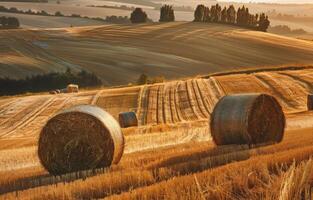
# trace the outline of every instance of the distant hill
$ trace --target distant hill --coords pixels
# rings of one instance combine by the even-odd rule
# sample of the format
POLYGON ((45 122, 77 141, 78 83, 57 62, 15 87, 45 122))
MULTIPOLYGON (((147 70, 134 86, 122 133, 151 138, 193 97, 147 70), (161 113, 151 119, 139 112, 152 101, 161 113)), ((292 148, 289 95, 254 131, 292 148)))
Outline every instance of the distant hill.
POLYGON ((36 2, 39 3, 37 2, 42 3, 46 3, 49 1, 47 0, 0 0, 0 2, 36 2))
POLYGON ((21 30, 0 31, 0 77, 22 78, 34 74, 55 71, 64 71, 68 68, 78 71, 84 69, 91 71, 101 78, 105 85, 119 85, 137 81, 138 77, 143 73, 149 76, 164 76, 167 80, 223 71, 260 67, 270 65, 283 65, 299 63, 306 64, 313 63, 313 42, 284 37, 272 34, 247 30, 225 25, 213 24, 203 24, 187 22, 175 22, 173 23, 161 23, 134 25, 108 25, 77 28, 57 29, 21 30))

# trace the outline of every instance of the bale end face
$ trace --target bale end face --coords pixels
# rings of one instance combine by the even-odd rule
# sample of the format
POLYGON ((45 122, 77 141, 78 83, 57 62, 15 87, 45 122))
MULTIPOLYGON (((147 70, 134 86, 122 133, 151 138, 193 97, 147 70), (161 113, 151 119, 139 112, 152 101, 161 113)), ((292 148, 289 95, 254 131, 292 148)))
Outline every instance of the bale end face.
POLYGON ((42 164, 51 174, 56 175, 83 170, 105 167, 118 163, 122 155, 124 147, 124 139, 120 127, 113 117, 106 112, 99 108, 94 106, 76 106, 60 113, 50 119, 40 133, 38 149, 38 155, 42 164))
POLYGON ((210 127, 212 136, 214 141, 217 145, 240 144, 250 144, 248 145, 256 144, 274 142, 280 142, 283 138, 285 126, 285 117, 281 106, 275 98, 266 94, 242 94, 240 95, 229 95, 222 98, 215 107, 211 117, 210 127))
POLYGON ((138 126, 138 120, 135 112, 121 112, 123 113, 119 113, 119 123, 122 128, 126 128, 131 127, 138 126))
POLYGON ((313 110, 313 94, 309 94, 307 98, 307 107, 308 111, 309 111, 313 110))

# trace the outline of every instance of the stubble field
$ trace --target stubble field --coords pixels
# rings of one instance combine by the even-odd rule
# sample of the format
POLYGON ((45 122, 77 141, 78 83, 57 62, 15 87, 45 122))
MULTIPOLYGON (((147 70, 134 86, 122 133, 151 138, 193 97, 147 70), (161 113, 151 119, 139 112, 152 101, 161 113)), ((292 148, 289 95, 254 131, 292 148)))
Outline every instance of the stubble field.
POLYGON ((18 197, 25 199, 80 199, 93 198, 124 199, 242 199, 276 199, 280 196, 296 189, 300 184, 284 186, 289 182, 297 182, 297 178, 310 183, 313 177, 305 172, 312 171, 312 162, 308 161, 313 152, 312 144, 313 138, 311 134, 313 130, 312 112, 306 111, 306 98, 308 93, 312 93, 313 67, 280 68, 275 70, 249 71, 187 79, 151 85, 99 90, 83 91, 77 94, 41 95, 1 98, 0 103, 0 198, 11 199, 18 197), (104 109, 117 118, 119 112, 128 111, 136 111, 139 121, 139 127, 123 129, 126 140, 124 156, 119 164, 111 168, 68 174, 61 177, 52 177, 41 167, 36 153, 38 136, 41 128, 48 119, 62 109, 79 104, 94 104, 104 109), (253 148, 243 145, 215 146, 211 139, 209 125, 210 115, 214 106, 221 97, 227 94, 259 92, 274 95, 282 106, 287 118, 287 127, 283 142, 266 146, 260 145, 253 148))

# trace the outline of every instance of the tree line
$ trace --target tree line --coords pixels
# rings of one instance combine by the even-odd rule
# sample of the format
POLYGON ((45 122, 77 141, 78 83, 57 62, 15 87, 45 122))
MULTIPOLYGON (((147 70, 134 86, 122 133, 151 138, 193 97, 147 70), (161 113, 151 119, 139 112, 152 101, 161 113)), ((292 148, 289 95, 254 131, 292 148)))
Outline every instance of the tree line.
POLYGON ((0 19, 0 28, 3 29, 19 28, 20 27, 20 23, 18 19, 14 17, 9 17, 1 16, 0 19))
POLYGON ((0 78, 0 96, 7 95, 13 95, 25 93, 30 92, 41 92, 64 88, 69 84, 74 83, 72 84, 77 84, 81 87, 93 87, 102 85, 102 81, 94 74, 83 70, 77 73, 72 73, 69 68, 66 72, 60 73, 52 73, 35 75, 24 79, 20 79, 0 78))
POLYGON ((59 11, 57 11, 53 14, 47 13, 47 12, 43 10, 39 11, 34 11, 30 9, 26 11, 20 10, 14 7, 9 8, 3 7, 5 6, 0 6, 0 12, 14 13, 21 14, 35 15, 44 16, 49 16, 64 17, 68 17, 81 18, 95 20, 109 23, 124 24, 131 23, 129 17, 125 16, 113 16, 115 15, 110 16, 106 16, 106 18, 102 18, 98 17, 91 18, 87 16, 82 16, 78 14, 65 15, 59 11))
MULTIPOLYGON (((175 21, 175 16, 173 7, 169 5, 163 5, 160 9, 160 17, 159 21, 162 22, 170 22, 175 21)), ((130 19, 132 23, 142 23, 151 22, 153 21, 149 19, 147 14, 141 9, 143 8, 135 8, 133 12, 131 14, 130 19)))
MULTIPOLYGON (((206 22, 221 23, 225 23, 250 28, 257 30, 263 31, 267 31, 270 24, 269 18, 264 13, 260 14, 251 14, 248 8, 244 7, 246 6, 239 7, 237 11, 233 5, 223 8, 218 4, 209 7, 202 5, 198 5, 194 13, 194 22, 206 22)), ((163 5, 160 9, 160 17, 159 22, 168 22, 175 21, 175 15, 173 7, 169 5, 163 5)), ((147 22, 148 17, 146 13, 140 8, 135 8, 131 15, 130 19, 132 23, 143 23, 147 22)))
POLYGON ((263 13, 259 15, 260 14, 251 14, 248 8, 244 6, 240 7, 239 7, 237 11, 233 5, 230 5, 227 9, 227 7, 222 8, 219 4, 214 5, 210 7, 207 7, 201 4, 202 5, 198 5, 194 13, 194 21, 197 22, 205 22, 224 23, 241 26, 244 27, 252 28, 261 31, 267 31, 268 28, 270 24, 269 18, 263 13))

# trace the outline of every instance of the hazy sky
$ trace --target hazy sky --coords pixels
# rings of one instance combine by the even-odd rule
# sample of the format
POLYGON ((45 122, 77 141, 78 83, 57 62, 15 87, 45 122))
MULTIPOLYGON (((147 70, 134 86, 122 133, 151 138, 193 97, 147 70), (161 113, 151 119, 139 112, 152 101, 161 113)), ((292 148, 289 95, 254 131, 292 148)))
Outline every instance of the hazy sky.
POLYGON ((248 2, 259 2, 274 3, 312 3, 313 5, 313 0, 297 0, 299 1, 295 0, 217 0, 220 1, 226 1, 239 2, 243 2, 247 3, 248 2))

